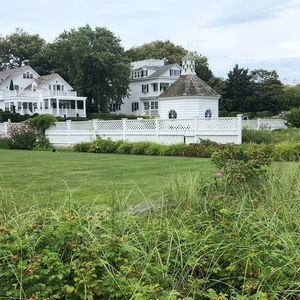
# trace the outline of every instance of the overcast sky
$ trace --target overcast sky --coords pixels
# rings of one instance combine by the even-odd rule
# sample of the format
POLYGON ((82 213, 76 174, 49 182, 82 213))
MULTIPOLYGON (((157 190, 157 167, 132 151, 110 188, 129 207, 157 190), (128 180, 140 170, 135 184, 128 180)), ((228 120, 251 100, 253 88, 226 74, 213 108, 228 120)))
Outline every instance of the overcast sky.
POLYGON ((243 67, 254 68, 276 69, 281 79, 294 80, 300 81, 300 0, 210 0, 111 0, 54 0, 50 1, 34 0, 15 0, 12 7, 6 3, 6 13, 1 13, 0 22, 0 34, 4 36, 15 31, 16 27, 20 27, 30 33, 37 33, 48 41, 53 41, 62 31, 88 24, 92 26, 105 26, 117 35, 126 49, 159 39, 164 40, 168 39, 174 43, 207 56, 211 69, 216 76, 226 76, 236 63, 243 67))

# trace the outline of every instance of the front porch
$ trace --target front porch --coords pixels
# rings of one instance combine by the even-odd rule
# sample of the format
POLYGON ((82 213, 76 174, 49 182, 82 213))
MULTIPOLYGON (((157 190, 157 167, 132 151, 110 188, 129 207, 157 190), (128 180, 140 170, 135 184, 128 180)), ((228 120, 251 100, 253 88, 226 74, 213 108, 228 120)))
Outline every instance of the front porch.
POLYGON ((29 99, 24 100, 24 99, 16 101, 5 101, 5 110, 18 113, 22 115, 28 114, 31 115, 36 113, 39 114, 53 114, 54 116, 67 117, 86 117, 86 106, 85 97, 75 97, 78 99, 63 99, 67 97, 62 97, 58 98, 51 98, 43 99, 40 101, 35 99, 33 100, 29 99))

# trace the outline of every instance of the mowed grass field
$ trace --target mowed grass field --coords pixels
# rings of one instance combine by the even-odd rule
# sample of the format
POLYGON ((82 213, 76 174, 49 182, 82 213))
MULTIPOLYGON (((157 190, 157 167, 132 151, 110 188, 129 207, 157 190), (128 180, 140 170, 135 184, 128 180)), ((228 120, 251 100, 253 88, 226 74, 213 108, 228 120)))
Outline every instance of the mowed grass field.
POLYGON ((0 198, 2 205, 13 204, 17 206, 25 206, 34 204, 51 206, 56 207, 69 201, 80 204, 92 204, 96 206, 106 206, 116 198, 126 199, 131 203, 137 203, 143 201, 160 199, 173 176, 191 173, 199 173, 203 176, 212 176, 215 169, 209 159, 173 157, 164 157, 102 154, 67 152, 60 151, 54 152, 0 150, 0 198))

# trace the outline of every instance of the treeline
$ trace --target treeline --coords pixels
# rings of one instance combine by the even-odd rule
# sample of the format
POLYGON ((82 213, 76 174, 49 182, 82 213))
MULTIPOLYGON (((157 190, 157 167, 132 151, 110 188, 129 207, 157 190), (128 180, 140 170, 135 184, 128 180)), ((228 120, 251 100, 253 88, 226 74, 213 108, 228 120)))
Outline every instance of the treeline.
MULTIPOLYGON (((179 45, 176 45, 169 41, 154 41, 125 51, 120 40, 114 33, 103 27, 92 28, 88 25, 62 32, 52 43, 48 43, 37 34, 30 34, 18 28, 15 33, 0 38, 0 69, 7 69, 27 65, 31 66, 42 76, 56 71, 65 79, 82 95, 87 96, 87 111, 92 112, 107 112, 111 103, 121 104, 123 98, 129 94, 130 72, 130 62, 150 58, 164 59, 167 64, 176 63, 181 64, 181 58, 187 53, 187 49, 179 45)), ((216 77, 210 68, 206 57, 194 51, 196 62, 196 72, 198 76, 214 88, 222 96, 220 100, 220 114, 224 116, 240 112, 247 113, 251 117, 255 115, 274 115, 291 108, 300 106, 300 86, 292 87, 283 86, 275 70, 271 71, 262 69, 252 70, 241 68, 237 65, 229 73, 226 79, 216 77)))

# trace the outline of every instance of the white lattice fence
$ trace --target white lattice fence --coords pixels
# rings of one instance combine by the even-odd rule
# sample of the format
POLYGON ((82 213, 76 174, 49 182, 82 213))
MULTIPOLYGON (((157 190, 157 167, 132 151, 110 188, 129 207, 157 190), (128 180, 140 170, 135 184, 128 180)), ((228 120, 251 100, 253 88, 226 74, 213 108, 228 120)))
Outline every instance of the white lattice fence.
POLYGON ((79 122, 61 122, 46 131, 46 133, 52 143, 57 144, 64 144, 68 145, 83 141, 90 141, 96 139, 97 137, 110 138, 114 140, 143 141, 154 141, 165 144, 169 144, 183 142, 187 143, 198 142, 200 138, 210 139, 222 143, 241 143, 241 117, 236 118, 223 118, 206 120, 198 119, 188 119, 166 120, 159 119, 143 120, 114 120, 106 121, 98 120, 79 122))
POLYGON ((272 130, 277 129, 286 128, 285 121, 282 119, 255 119, 253 120, 243 120, 242 123, 243 128, 254 129, 259 129, 272 130))
POLYGON ((156 121, 154 120, 126 120, 126 130, 129 131, 140 131, 155 130, 156 128, 156 121))
POLYGON ((181 119, 179 120, 158 120, 159 128, 160 131, 179 132, 177 131, 187 131, 194 130, 194 126, 195 122, 193 119, 181 119))

